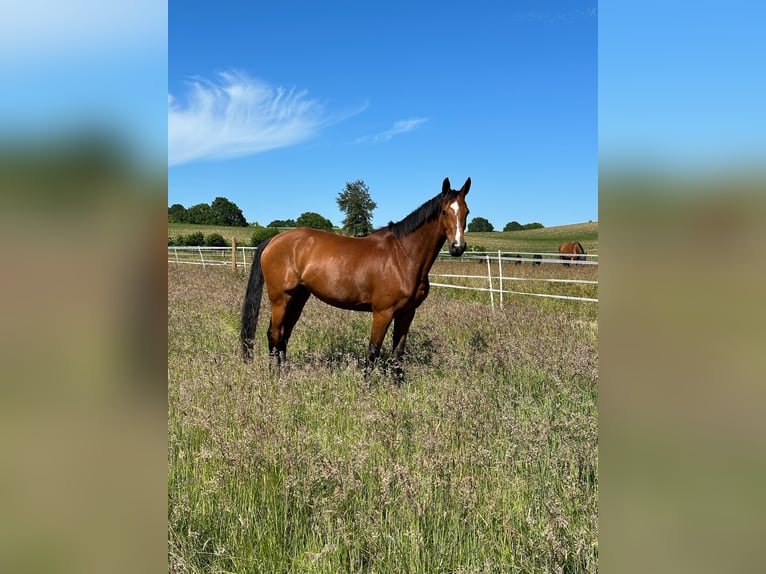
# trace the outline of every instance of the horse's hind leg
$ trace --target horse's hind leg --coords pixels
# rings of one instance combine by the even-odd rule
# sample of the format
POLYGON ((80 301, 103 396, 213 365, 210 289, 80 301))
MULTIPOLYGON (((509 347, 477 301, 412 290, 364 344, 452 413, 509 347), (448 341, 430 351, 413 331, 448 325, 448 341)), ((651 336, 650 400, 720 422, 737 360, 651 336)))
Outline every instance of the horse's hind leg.
POLYGON ((286 354, 286 348, 294 328, 301 314, 303 309, 311 294, 305 287, 299 287, 289 300, 287 304, 283 320, 283 333, 282 342, 283 350, 286 354))
POLYGON ((395 318, 394 322, 393 337, 393 377, 397 385, 401 385, 403 381, 403 357, 405 350, 406 339, 410 326, 416 312, 413 310, 395 318))
POLYGON ((287 307, 287 300, 283 297, 271 299, 272 317, 267 333, 269 356, 275 360, 277 366, 280 366, 282 362, 285 358, 286 346, 284 338, 284 318, 287 307))
POLYGON ((368 379, 377 358, 379 354, 387 331, 393 317, 393 312, 389 310, 379 311, 373 313, 373 321, 364 375, 365 382, 368 379))
POLYGON ((290 293, 285 292, 271 301, 272 309, 271 323, 268 330, 269 355, 276 358, 276 362, 278 366, 286 360, 286 347, 294 327, 310 294, 304 287, 298 287, 294 292, 290 293))
POLYGON ((268 348, 270 358, 275 359, 278 367, 281 363, 282 357, 285 353, 282 349, 282 321, 283 311, 273 306, 272 303, 272 316, 270 324, 267 331, 268 348))

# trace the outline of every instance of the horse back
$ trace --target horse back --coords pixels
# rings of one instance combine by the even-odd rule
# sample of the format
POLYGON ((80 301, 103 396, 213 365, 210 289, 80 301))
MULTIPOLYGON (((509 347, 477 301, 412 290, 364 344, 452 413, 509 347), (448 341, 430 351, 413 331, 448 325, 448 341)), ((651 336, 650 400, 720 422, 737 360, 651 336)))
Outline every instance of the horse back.
POLYGON ((270 296, 277 295, 282 291, 290 292, 301 286, 325 302, 338 307, 357 310, 372 310, 377 290, 381 289, 381 276, 387 277, 386 271, 390 266, 392 248, 387 236, 375 234, 361 238, 345 236, 308 228, 298 228, 275 236, 263 254, 262 266, 270 296))

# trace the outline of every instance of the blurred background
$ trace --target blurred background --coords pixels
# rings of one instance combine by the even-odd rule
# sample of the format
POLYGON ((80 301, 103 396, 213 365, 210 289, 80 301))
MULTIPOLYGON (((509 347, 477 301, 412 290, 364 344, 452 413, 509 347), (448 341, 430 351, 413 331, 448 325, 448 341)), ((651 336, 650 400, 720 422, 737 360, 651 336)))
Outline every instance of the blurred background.
MULTIPOLYGON (((5 7, 0 22, 0 186, 1 312, 0 462, 0 572, 81 572, 166 570, 166 328, 167 4, 153 1, 30 0, 5 7)), ((599 22, 600 396, 600 564, 604 572, 715 572, 751 569, 759 563, 766 456, 764 404, 766 308, 763 302, 766 199, 766 93, 762 71, 764 9, 751 2, 652 2, 599 4, 599 22)))
POLYGON ((2 487, 0 491, 0 572, 135 572, 166 569, 166 261, 164 252, 167 148, 167 4, 153 1, 31 0, 4 5, 0 22, 0 251, 4 257, 0 287, 0 439, 2 487))
POLYGON ((600 568, 605 572, 713 572, 754 570, 761 563, 758 539, 763 539, 766 428, 764 406, 766 307, 763 302, 766 273, 763 256, 766 245, 766 84, 759 70, 766 42, 759 29, 764 9, 751 2, 599 3, 599 217, 601 226, 599 337, 600 568))

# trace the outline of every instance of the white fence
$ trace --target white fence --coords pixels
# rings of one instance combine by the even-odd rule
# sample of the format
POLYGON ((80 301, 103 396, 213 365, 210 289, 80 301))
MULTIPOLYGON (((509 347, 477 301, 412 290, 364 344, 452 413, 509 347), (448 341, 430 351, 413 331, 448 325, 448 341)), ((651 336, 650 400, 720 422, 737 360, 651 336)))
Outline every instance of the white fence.
POLYGON ((238 246, 234 255, 231 247, 175 246, 168 246, 168 262, 173 263, 199 265, 205 266, 222 266, 243 267, 248 268, 252 262, 252 258, 253 252, 258 248, 238 246))
MULTIPOLYGON (((555 263, 561 265, 563 261, 558 253, 520 252, 506 253, 498 251, 496 252, 469 252, 463 255, 464 260, 486 263, 487 269, 486 275, 474 275, 430 273, 428 278, 439 278, 482 279, 487 281, 487 287, 480 287, 456 285, 447 283, 431 282, 432 286, 457 289, 463 289, 488 292, 493 310, 495 305, 495 294, 498 295, 500 309, 503 308, 505 294, 522 295, 537 297, 598 303, 598 298, 532 292, 507 289, 507 284, 517 282, 598 285, 597 280, 558 278, 528 277, 509 276, 504 274, 504 267, 519 265, 523 263, 535 265, 555 263), (493 266, 498 271, 493 275, 493 266)), ((572 266, 598 266, 597 255, 593 254, 579 255, 590 259, 579 261, 564 261, 572 266)), ((441 252, 439 258, 443 258, 447 252, 441 252)))
MULTIPOLYGON (((533 265, 555 263, 561 265, 562 261, 558 253, 509 252, 466 252, 460 260, 453 259, 446 251, 440 253, 438 260, 464 261, 486 263, 488 273, 480 275, 437 273, 431 272, 428 278, 462 279, 487 281, 487 287, 466 286, 431 281, 430 285, 436 287, 488 292, 493 310, 496 296, 502 310, 505 294, 599 303, 597 298, 513 290, 506 287, 510 284, 519 283, 536 283, 598 285, 598 280, 560 278, 526 277, 507 275, 503 271, 521 264, 533 265)), ((168 263, 200 265, 205 266, 230 266, 234 268, 250 268, 256 247, 236 247, 236 252, 232 253, 232 247, 202 247, 168 246, 168 263)), ((573 266, 598 266, 598 255, 586 254, 583 261, 565 261, 573 266)))

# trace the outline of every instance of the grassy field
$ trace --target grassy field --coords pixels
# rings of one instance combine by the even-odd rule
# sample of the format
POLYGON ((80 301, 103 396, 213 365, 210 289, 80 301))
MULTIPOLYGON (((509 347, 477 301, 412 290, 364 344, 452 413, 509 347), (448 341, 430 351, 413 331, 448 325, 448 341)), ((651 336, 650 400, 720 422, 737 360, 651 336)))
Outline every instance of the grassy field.
POLYGON ((246 272, 170 264, 168 272, 168 485, 169 563, 171 572, 341 573, 528 572, 596 572, 598 551, 597 504, 597 327, 593 304, 514 297, 493 314, 486 297, 473 299, 470 293, 435 288, 417 313, 409 336, 405 385, 395 387, 381 367, 365 385, 360 371, 372 315, 336 310, 311 298, 289 344, 290 367, 279 373, 270 368, 264 341, 269 306, 264 300, 253 365, 244 365, 237 354, 240 310, 246 282, 246 272))
POLYGON ((168 223, 168 238, 175 238, 181 235, 188 235, 195 232, 201 232, 206 236, 213 233, 218 233, 222 235, 227 242, 231 242, 233 236, 236 240, 238 245, 243 246, 250 246, 254 228, 250 227, 241 227, 202 225, 178 223, 168 223))
MULTIPOLYGON (((560 244, 566 241, 580 241, 588 253, 598 253, 598 221, 532 230, 509 232, 498 232, 466 233, 466 240, 470 249, 485 250, 557 252, 560 244)), ((199 231, 206 235, 219 232, 229 243, 234 236, 238 245, 250 245, 251 237, 254 229, 250 227, 231 227, 168 223, 168 236, 173 238, 199 231)))
POLYGON ((507 232, 484 232, 466 233, 466 240, 474 248, 481 251, 490 250, 556 253, 561 243, 571 241, 580 241, 587 253, 598 254, 598 222, 590 222, 548 228, 507 232))

